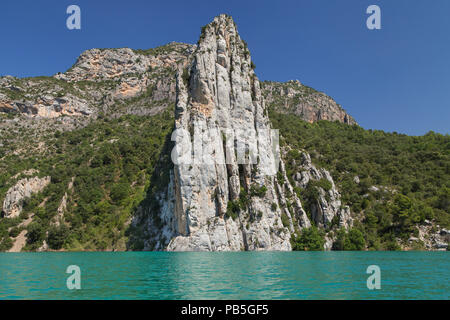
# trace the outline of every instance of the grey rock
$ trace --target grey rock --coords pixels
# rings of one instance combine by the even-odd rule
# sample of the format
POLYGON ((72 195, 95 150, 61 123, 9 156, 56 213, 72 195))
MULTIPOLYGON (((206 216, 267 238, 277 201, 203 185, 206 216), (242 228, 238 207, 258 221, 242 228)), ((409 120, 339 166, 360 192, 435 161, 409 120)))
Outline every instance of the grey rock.
MULTIPOLYGON (((298 200, 295 205, 295 212, 291 213, 284 208, 281 188, 293 188, 289 185, 279 186, 275 176, 266 174, 266 170, 269 166, 277 170, 272 138, 266 136, 265 142, 247 141, 251 150, 258 150, 259 162, 251 164, 239 164, 234 152, 228 152, 229 160, 227 164, 217 160, 214 165, 203 164, 179 164, 174 167, 168 189, 159 196, 161 211, 157 220, 162 221, 163 226, 159 231, 153 232, 153 238, 148 242, 154 244, 153 249, 175 251, 225 251, 248 250, 291 250, 290 237, 295 223, 300 229, 310 223, 298 200), (227 207, 230 202, 237 199, 242 187, 250 194, 251 188, 259 188, 264 185, 267 191, 263 197, 249 196, 248 207, 244 208, 234 220, 227 215, 227 207), (282 221, 282 214, 287 218, 282 221)), ((179 70, 177 77, 177 97, 175 121, 175 128, 195 133, 199 129, 213 129, 224 128, 234 130, 234 138, 225 142, 220 139, 220 135, 204 137, 216 152, 211 156, 216 160, 221 158, 226 159, 228 149, 248 137, 243 130, 264 132, 270 128, 270 122, 264 111, 265 102, 262 96, 259 82, 251 67, 251 60, 247 47, 240 37, 232 18, 222 14, 205 27, 190 65, 187 70, 179 70), (189 78, 183 77, 188 72, 189 78)), ((158 229, 153 223, 154 219, 148 219, 148 233, 158 229)), ((196 148, 190 140, 184 144, 183 148, 196 148)))
POLYGON ((271 106, 277 111, 283 113, 292 113, 302 117, 305 121, 312 122, 322 120, 337 121, 351 125, 357 124, 355 120, 338 104, 332 98, 321 92, 315 90, 302 84, 297 80, 292 80, 285 83, 281 83, 269 81, 262 82, 261 86, 263 94, 266 99, 267 105, 271 106))
POLYGON ((448 244, 443 242, 437 242, 434 244, 434 248, 439 249, 446 249, 448 248, 448 244))
POLYGON ((333 179, 329 172, 323 168, 319 170, 313 165, 309 154, 303 151, 302 155, 302 159, 298 169, 301 170, 294 175, 295 185, 303 189, 307 188, 310 181, 315 181, 325 179, 329 181, 331 185, 331 189, 327 191, 320 187, 317 187, 319 192, 319 198, 311 206, 312 217, 316 225, 320 227, 327 228, 331 226, 334 217, 338 216, 340 227, 349 228, 353 225, 353 220, 349 207, 342 204, 341 200, 341 196, 337 189, 333 179))

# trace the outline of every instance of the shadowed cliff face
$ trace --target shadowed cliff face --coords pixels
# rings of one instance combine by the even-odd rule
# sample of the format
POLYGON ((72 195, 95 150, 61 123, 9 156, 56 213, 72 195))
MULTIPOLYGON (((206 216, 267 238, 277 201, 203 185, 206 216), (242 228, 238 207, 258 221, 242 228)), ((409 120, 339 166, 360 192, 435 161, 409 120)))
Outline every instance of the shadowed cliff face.
POLYGON ((309 122, 315 122, 321 120, 336 121, 352 125, 357 124, 355 120, 338 104, 332 98, 321 92, 315 90, 302 84, 297 80, 292 80, 284 83, 265 81, 261 84, 262 92, 266 100, 267 106, 277 112, 288 114, 294 114, 309 122))

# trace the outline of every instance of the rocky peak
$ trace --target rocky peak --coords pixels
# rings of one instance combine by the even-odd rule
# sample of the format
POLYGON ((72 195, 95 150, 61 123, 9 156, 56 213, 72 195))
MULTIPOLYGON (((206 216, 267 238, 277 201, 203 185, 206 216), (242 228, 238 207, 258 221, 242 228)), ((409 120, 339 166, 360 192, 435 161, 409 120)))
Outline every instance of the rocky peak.
MULTIPOLYGON (((177 70, 184 70, 183 79, 193 81, 185 83, 185 87, 189 87, 192 99, 201 106, 206 114, 211 111, 209 101, 213 101, 217 105, 216 101, 236 97, 248 95, 252 98, 244 101, 257 101, 262 105, 261 96, 265 98, 266 104, 278 112, 293 113, 310 122, 321 120, 339 121, 350 124, 357 123, 333 99, 302 84, 298 81, 289 81, 285 83, 255 81, 254 68, 246 42, 241 39, 233 19, 226 15, 220 15, 212 22, 204 27, 197 45, 173 42, 159 47, 145 50, 136 50, 128 48, 108 49, 90 49, 81 54, 74 65, 64 73, 59 73, 51 77, 40 77, 20 79, 8 76, 0 78, 0 113, 21 114, 31 118, 59 118, 66 115, 84 123, 83 118, 95 117, 99 112, 120 114, 129 113, 141 115, 154 114, 164 110, 175 102, 176 93, 175 74, 177 70), (231 79, 230 86, 239 78, 244 82, 237 88, 229 87, 233 95, 220 96, 216 84, 224 83, 222 78, 213 78, 226 76, 231 79), (215 68, 216 62, 221 68, 215 68), (191 68, 186 68, 191 61, 191 68)), ((233 118, 244 116, 243 121, 251 120, 238 108, 230 113, 233 118)), ((221 115, 222 110, 218 110, 217 120, 220 125, 228 126, 224 121, 230 117, 221 115)), ((247 106, 249 112, 252 107, 252 103, 247 106)))
POLYGON ((87 50, 80 55, 74 65, 66 73, 58 73, 53 77, 69 81, 79 81, 86 80, 95 81, 116 80, 122 77, 126 77, 137 76, 155 68, 165 68, 176 69, 178 64, 182 64, 195 48, 193 45, 181 43, 171 42, 172 43, 152 49, 144 50, 134 50, 129 48, 109 49, 93 49, 87 50))
MULTIPOLYGON (((221 14, 203 29, 191 64, 177 74, 177 93, 175 129, 191 133, 187 139, 177 134, 171 136, 176 139, 176 152, 186 155, 189 162, 175 163, 168 189, 160 198, 161 211, 156 221, 163 222, 164 227, 154 234, 151 242, 156 244, 154 248, 161 249, 189 251, 260 250, 291 250, 290 235, 294 230, 310 225, 299 201, 292 211, 287 208, 283 190, 276 177, 278 166, 276 137, 272 135, 259 82, 253 70, 250 54, 246 44, 240 37, 232 18, 221 14), (213 162, 205 163, 205 157, 213 162), (200 162, 196 162, 199 153, 200 162)), ((150 231, 159 229, 150 223, 150 231)))
POLYGON ((220 14, 214 21, 203 28, 191 68, 187 71, 189 78, 180 84, 179 97, 183 98, 184 91, 189 94, 195 110, 200 107, 202 115, 216 118, 220 126, 228 127, 230 118, 244 122, 250 121, 254 112, 259 110, 252 103, 262 104, 259 83, 251 67, 252 63, 249 51, 245 42, 240 38, 233 20, 230 16, 220 14), (213 104, 216 108, 211 110, 213 104))

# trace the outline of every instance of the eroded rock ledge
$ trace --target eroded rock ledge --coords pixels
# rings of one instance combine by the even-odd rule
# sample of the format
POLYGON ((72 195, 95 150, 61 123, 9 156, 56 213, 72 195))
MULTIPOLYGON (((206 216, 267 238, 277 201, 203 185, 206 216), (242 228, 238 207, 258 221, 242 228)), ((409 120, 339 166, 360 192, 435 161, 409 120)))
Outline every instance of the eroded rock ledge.
POLYGON ((23 201, 28 198, 32 195, 41 191, 50 183, 51 179, 49 176, 41 178, 37 177, 25 178, 20 180, 12 187, 7 191, 3 204, 3 213, 5 217, 9 218, 13 218, 19 216, 22 210, 23 201))

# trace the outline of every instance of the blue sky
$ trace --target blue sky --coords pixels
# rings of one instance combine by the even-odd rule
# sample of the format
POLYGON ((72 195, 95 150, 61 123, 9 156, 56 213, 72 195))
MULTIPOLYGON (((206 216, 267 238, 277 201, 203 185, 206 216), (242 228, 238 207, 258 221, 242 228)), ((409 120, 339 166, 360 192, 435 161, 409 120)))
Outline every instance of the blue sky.
POLYGON ((92 48, 114 48, 119 47, 150 48, 173 41, 196 43, 200 33, 200 27, 208 23, 218 14, 227 13, 233 16, 242 38, 248 42, 259 78, 263 80, 285 81, 294 79, 330 95, 348 111, 365 128, 420 135, 431 130, 442 133, 450 133, 450 0, 397 0, 393 1, 363 0, 281 0, 263 1, 236 0, 218 1, 210 0, 158 1, 130 0, 124 1, 88 0, 39 0, 3 0, 0 5, 0 75, 28 76, 49 75, 68 69, 82 51, 92 48), (80 5, 82 15, 82 29, 70 31, 66 27, 66 8, 71 4, 80 5), (366 26, 366 9, 371 3, 381 7, 382 30, 368 30, 366 26))

